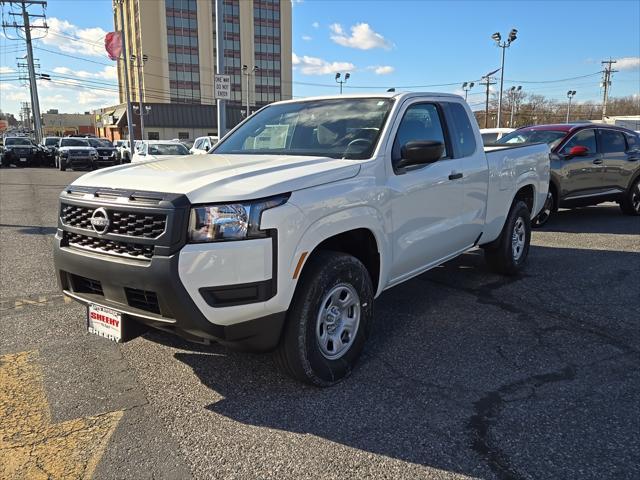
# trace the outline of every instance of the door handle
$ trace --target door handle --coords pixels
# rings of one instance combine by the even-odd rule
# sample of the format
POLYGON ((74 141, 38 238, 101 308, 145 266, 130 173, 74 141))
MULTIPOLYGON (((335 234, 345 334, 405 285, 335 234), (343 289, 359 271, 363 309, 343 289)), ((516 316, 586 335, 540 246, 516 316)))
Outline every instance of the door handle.
POLYGON ((598 165, 603 163, 603 160, 601 159, 595 159, 594 161, 593 159, 593 164, 594 164, 598 165))
POLYGON ((463 174, 461 173, 453 173, 448 176, 449 180, 454 180, 459 179, 463 177, 463 174))

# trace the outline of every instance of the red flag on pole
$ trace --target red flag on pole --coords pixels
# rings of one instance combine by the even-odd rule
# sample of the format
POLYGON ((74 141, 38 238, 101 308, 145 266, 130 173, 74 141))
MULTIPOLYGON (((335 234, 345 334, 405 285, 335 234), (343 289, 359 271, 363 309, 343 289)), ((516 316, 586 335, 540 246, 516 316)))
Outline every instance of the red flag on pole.
POLYGON ((121 54, 122 50, 122 36, 121 32, 116 31, 114 32, 109 32, 105 37, 105 49, 107 52, 110 59, 114 61, 118 59, 121 54))

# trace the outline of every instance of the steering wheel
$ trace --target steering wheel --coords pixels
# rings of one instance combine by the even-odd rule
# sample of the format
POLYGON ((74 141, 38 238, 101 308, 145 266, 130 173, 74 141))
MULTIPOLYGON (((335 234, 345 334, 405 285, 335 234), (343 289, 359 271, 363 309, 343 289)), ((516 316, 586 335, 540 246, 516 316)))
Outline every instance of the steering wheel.
POLYGON ((356 147, 358 145, 363 145, 361 149, 361 151, 363 151, 372 144, 372 140, 364 138, 357 138, 348 143, 344 155, 346 156, 349 151, 350 151, 352 147, 356 147))

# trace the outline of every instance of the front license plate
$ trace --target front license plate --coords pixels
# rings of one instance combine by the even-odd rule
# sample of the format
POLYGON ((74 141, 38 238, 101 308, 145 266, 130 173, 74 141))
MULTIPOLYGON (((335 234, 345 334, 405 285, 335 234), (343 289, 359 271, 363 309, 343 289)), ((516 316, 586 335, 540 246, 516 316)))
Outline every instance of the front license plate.
POLYGON ((97 305, 89 304, 87 311, 87 328, 89 332, 116 342, 122 342, 122 314, 114 310, 97 305))
POLYGON ((27 158, 20 158, 20 160, 19 158, 20 162, 26 162, 27 160, 27 158))
POLYGON ((107 160, 111 157, 108 156, 102 156, 102 159, 107 160))

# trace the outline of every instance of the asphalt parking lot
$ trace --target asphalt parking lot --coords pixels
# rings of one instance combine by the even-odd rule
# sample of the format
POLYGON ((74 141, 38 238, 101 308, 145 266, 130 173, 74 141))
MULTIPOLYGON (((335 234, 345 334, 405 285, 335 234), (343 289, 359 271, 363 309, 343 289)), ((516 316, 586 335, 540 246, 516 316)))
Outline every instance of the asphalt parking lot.
POLYGON ((0 478, 225 478, 330 479, 361 478, 640 479, 640 219, 623 216, 615 204, 559 212, 544 229, 534 232, 527 273, 510 280, 489 273, 479 252, 470 253, 386 292, 376 302, 374 335, 354 375, 336 387, 322 390, 298 384, 274 369, 270 356, 234 352, 219 346, 200 346, 154 331, 121 346, 85 333, 85 308, 62 298, 55 282, 51 251, 56 222, 58 192, 81 173, 39 169, 0 170, 0 447, 0 478))

